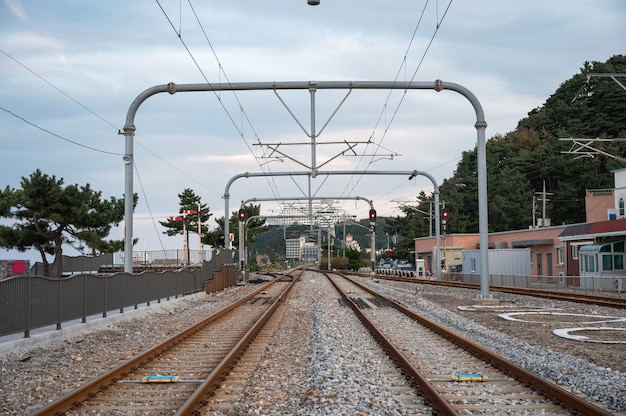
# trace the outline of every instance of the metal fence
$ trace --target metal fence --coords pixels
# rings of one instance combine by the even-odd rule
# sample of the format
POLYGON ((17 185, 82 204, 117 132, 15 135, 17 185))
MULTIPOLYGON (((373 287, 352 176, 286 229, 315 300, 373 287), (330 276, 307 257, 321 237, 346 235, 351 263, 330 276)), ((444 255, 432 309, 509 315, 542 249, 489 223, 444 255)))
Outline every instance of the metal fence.
MULTIPOLYGON (((150 251, 133 251, 133 265, 150 266, 171 265, 181 266, 197 264, 210 260, 212 255, 212 251, 198 250, 189 250, 176 249, 172 250, 150 251)), ((113 254, 113 264, 124 264, 124 252, 117 252, 113 254)))
MULTIPOLYGON (((626 276, 622 275, 607 276, 607 275, 582 277, 578 276, 535 276, 513 275, 494 275, 489 276, 490 280, 489 284, 495 286, 519 287, 526 288, 553 289, 572 289, 596 292, 603 292, 622 293, 626 292, 626 276)), ((442 274, 442 280, 455 280, 470 283, 480 283, 480 275, 474 274, 452 273, 442 274)))
POLYGON ((81 319, 85 323, 88 316, 99 315, 106 317, 107 312, 118 310, 123 314, 124 308, 134 307, 163 299, 196 292, 203 290, 205 282, 212 280, 214 273, 219 273, 225 264, 232 268, 232 253, 229 249, 213 253, 210 261, 203 262, 200 269, 192 270, 166 271, 159 272, 147 271, 138 274, 118 273, 107 275, 99 275, 88 273, 81 273, 58 279, 52 279, 40 276, 22 275, 0 280, 0 336, 23 332, 25 337, 29 337, 32 329, 55 325, 60 330, 63 322, 81 319))

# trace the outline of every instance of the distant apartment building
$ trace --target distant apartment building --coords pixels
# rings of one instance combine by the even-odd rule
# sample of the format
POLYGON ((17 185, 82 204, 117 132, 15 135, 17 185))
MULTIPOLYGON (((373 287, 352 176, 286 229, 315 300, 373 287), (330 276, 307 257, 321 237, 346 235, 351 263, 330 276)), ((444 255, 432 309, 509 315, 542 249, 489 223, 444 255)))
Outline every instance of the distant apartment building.
POLYGON ((301 261, 302 257, 303 247, 305 243, 305 237, 300 237, 298 238, 290 238, 285 240, 286 246, 286 260, 297 261, 301 261))
POLYGON ((306 241, 306 238, 301 236, 297 238, 292 238, 286 239, 286 260, 291 261, 299 261, 310 262, 317 261, 318 257, 318 247, 316 243, 306 241))

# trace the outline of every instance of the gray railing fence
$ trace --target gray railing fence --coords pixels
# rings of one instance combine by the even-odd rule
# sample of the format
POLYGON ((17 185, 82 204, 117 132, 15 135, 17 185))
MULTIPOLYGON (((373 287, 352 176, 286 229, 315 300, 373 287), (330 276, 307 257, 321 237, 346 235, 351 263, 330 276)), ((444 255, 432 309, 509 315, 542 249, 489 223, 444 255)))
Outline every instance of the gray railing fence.
POLYGON ((63 323, 79 319, 86 323, 87 317, 100 314, 105 318, 108 312, 118 310, 123 314, 124 308, 134 307, 163 299, 196 292, 203 290, 204 283, 212 279, 214 273, 218 273, 224 265, 232 266, 232 252, 228 250, 214 251, 210 261, 203 261, 201 267, 193 270, 161 271, 163 272, 147 271, 138 274, 118 273, 107 275, 98 275, 91 273, 76 273, 80 271, 99 269, 103 259, 99 257, 93 265, 87 260, 80 260, 64 272, 75 273, 70 276, 59 279, 52 279, 35 275, 22 275, 0 280, 0 336, 24 332, 24 337, 29 337, 31 330, 53 325, 60 329, 63 323))
MULTIPOLYGON (((496 286, 549 289, 570 289, 595 292, 607 292, 622 293, 626 292, 626 275, 576 276, 535 276, 519 275, 489 274, 489 285, 496 286)), ((456 273, 450 273, 442 272, 441 276, 442 280, 453 281, 458 281, 469 283, 480 284, 480 274, 456 273)), ((376 275, 415 278, 424 278, 424 276, 418 276, 416 271, 409 271, 385 269, 376 269, 376 275)), ((427 279, 432 279, 434 276, 428 276, 427 279)))
MULTIPOLYGON (((595 292, 605 292, 622 293, 626 292, 626 276, 622 275, 575 276, 536 276, 514 275, 495 274, 489 276, 490 280, 490 285, 527 288, 552 289, 570 289, 595 292)), ((471 283, 480 283, 480 276, 476 274, 449 273, 442 274, 442 279, 449 280, 456 280, 471 283)))

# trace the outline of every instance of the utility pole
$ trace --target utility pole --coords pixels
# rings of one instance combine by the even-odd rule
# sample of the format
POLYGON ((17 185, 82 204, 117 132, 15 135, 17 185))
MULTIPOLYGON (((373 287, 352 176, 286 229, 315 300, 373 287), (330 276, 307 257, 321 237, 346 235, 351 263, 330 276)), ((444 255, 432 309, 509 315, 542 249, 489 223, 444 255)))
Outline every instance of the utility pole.
POLYGON ((199 262, 201 265, 204 260, 204 255, 202 246, 201 229, 201 219, 202 215, 200 202, 198 202, 197 206, 197 210, 198 232, 198 248, 199 262))
MULTIPOLYGON (((546 192, 546 189, 545 180, 543 180, 543 188, 542 192, 536 192, 536 195, 541 195, 542 205, 542 216, 541 227, 546 227, 546 219, 547 221, 546 214, 546 203, 551 200, 546 197, 554 194, 546 192)), ((535 202, 533 198, 533 226, 535 226, 535 202)))

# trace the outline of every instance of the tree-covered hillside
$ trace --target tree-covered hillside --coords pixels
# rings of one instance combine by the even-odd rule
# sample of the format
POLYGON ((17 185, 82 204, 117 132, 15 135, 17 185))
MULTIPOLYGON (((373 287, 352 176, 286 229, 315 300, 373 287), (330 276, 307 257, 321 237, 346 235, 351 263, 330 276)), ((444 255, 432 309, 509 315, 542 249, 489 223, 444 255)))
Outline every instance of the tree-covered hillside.
MULTIPOLYGON (((489 232, 526 229, 533 224, 533 213, 538 220, 542 215, 542 194, 545 182, 546 215, 554 225, 585 222, 585 195, 587 189, 613 188, 613 171, 626 165, 618 158, 626 158, 626 141, 607 141, 594 144, 596 148, 619 159, 600 154, 588 158, 565 153, 571 149, 572 142, 559 140, 565 138, 589 139, 598 138, 605 139, 626 138, 626 77, 616 78, 619 83, 603 74, 626 74, 626 55, 615 55, 605 62, 585 62, 579 73, 563 83, 543 106, 531 110, 512 132, 492 137, 487 141, 487 167, 489 222, 489 232)), ((477 154, 475 150, 464 152, 452 177, 443 181, 440 187, 440 200, 450 211, 448 233, 478 233, 477 154)), ((391 218, 377 218, 377 248, 387 247, 386 234, 394 237, 397 256, 408 257, 413 249, 413 238, 430 235, 431 227, 428 214, 431 210, 434 195, 422 193, 417 197, 416 206, 402 206, 403 215, 391 218)), ((366 229, 357 226, 347 229, 364 248, 369 246, 366 229)), ((284 240, 282 246, 274 247, 273 254, 277 256, 284 252, 284 240)), ((273 239, 283 240, 282 232, 273 239)))
MULTIPOLYGON (((487 143, 487 168, 489 219, 489 232, 529 228, 533 223, 533 210, 537 219, 542 216, 542 194, 545 182, 546 214, 553 224, 585 222, 584 200, 587 189, 613 188, 612 170, 624 167, 622 158, 626 158, 626 143, 621 141, 601 142, 593 144, 596 148, 619 159, 598 153, 593 157, 581 157, 564 153, 572 148, 572 142, 559 140, 565 138, 590 139, 596 138, 611 139, 626 137, 626 77, 626 55, 615 55, 605 62, 585 62, 579 73, 563 83, 546 101, 544 105, 529 112, 528 117, 521 120, 515 130, 505 135, 490 138, 487 143), (604 74, 623 74, 616 81, 604 74)), ((477 155, 475 150, 464 152, 452 177, 444 181, 440 187, 440 199, 451 212, 448 227, 450 233, 478 233, 477 155)), ((412 242, 412 237, 428 236, 428 217, 417 210, 428 212, 433 195, 419 195, 417 208, 404 207, 404 216, 389 221, 406 234, 404 240, 412 242)))

